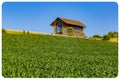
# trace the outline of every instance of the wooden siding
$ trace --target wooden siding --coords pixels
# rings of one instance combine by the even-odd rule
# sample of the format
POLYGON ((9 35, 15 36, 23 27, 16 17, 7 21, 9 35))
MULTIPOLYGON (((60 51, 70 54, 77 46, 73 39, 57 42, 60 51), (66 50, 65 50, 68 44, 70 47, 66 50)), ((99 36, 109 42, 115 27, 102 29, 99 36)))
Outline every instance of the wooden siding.
POLYGON ((67 35, 67 30, 66 29, 67 27, 65 23, 63 23, 63 35, 67 35))

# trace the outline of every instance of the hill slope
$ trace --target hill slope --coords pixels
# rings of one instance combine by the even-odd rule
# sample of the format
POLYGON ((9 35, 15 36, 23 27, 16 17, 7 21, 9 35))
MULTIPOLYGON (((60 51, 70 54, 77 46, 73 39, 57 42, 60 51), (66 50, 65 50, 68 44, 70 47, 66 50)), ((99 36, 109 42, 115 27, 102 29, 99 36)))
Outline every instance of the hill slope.
POLYGON ((5 77, 116 77, 118 73, 118 43, 115 43, 100 41, 89 40, 77 38, 67 37, 59 36, 45 35, 25 34, 27 35, 21 34, 4 34, 3 32, 2 37, 2 75, 5 77))

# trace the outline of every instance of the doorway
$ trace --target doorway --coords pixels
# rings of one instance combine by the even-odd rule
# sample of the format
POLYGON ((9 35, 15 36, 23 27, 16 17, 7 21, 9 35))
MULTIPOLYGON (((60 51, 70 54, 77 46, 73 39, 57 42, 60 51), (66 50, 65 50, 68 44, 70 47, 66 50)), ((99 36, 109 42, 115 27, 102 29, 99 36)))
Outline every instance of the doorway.
POLYGON ((58 34, 62 34, 62 21, 59 21, 57 24, 57 32, 58 34))

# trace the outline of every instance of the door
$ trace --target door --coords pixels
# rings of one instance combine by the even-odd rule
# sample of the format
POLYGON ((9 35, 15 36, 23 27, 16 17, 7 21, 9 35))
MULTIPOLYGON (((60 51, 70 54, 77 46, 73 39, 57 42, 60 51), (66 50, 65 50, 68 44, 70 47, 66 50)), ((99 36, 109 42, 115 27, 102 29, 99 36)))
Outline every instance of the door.
POLYGON ((59 21, 57 24, 57 33, 61 34, 62 32, 62 21, 59 21))

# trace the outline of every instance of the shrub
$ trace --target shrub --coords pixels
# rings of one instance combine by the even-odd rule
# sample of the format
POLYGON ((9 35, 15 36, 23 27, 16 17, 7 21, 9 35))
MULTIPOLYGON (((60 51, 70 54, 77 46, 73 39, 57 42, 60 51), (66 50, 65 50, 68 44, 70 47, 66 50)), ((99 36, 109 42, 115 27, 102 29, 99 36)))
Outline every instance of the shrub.
POLYGON ((25 30, 23 30, 23 34, 25 34, 25 30))
POLYGON ((6 29, 2 28, 2 33, 6 33, 6 29))
POLYGON ((117 38, 118 36, 118 32, 109 32, 108 35, 112 38, 117 38))
POLYGON ((93 35, 93 38, 102 38, 102 36, 95 34, 97 35, 93 35))
POLYGON ((113 32, 109 32, 108 35, 113 38, 114 36, 113 32))
POLYGON ((27 30, 27 34, 30 34, 29 30, 28 32, 27 30))
POLYGON ((118 38, 118 32, 112 32, 114 33, 114 37, 117 38, 118 38))
POLYGON ((66 30, 67 30, 67 34, 70 36, 73 36, 74 35, 73 31, 74 33, 73 27, 67 27, 66 30))
POLYGON ((103 38, 103 40, 110 40, 110 36, 108 35, 104 35, 103 38))

